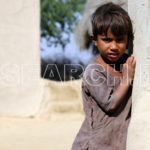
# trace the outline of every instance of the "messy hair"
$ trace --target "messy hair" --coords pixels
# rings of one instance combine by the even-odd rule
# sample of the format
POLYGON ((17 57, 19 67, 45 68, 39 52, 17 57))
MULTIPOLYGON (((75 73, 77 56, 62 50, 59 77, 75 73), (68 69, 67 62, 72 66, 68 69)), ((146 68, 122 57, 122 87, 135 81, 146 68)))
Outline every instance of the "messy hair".
POLYGON ((128 36, 128 40, 127 49, 129 45, 129 44, 133 46, 133 40, 134 38, 133 29, 132 25, 131 20, 127 12, 122 8, 118 5, 115 4, 111 2, 106 4, 105 4, 97 8, 95 12, 93 13, 92 18, 92 28, 94 39, 95 40, 97 40, 97 35, 102 35, 103 33, 106 37, 107 35, 108 29, 111 29, 112 34, 116 36, 121 36, 125 34, 129 35, 128 36))

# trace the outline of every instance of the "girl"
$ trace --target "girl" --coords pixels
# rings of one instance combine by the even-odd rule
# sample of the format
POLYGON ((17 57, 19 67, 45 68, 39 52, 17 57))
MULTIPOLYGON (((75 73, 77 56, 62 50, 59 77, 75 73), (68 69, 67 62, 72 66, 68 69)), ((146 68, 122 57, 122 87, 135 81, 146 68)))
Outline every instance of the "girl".
POLYGON ((86 115, 85 119, 79 132, 72 146, 72 150, 126 150, 126 143, 127 131, 130 120, 131 114, 131 84, 134 77, 135 67, 136 62, 133 55, 129 57, 125 52, 127 48, 130 53, 129 45, 133 43, 133 33, 132 24, 130 19, 126 11, 119 6, 112 3, 108 3, 101 6, 93 13, 92 18, 92 26, 93 34, 91 36, 95 45, 99 49, 100 54, 97 58, 88 65, 84 73, 83 77, 82 90, 84 110, 86 115))

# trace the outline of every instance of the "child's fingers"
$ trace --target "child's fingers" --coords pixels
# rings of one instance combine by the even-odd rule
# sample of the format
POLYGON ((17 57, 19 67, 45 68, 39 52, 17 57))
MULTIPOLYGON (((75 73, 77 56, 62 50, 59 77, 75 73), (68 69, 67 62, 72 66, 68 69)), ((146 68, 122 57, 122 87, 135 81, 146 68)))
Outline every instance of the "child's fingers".
POLYGON ((132 63, 132 67, 134 67, 135 69, 136 64, 136 60, 134 59, 132 63))
POLYGON ((130 57, 128 57, 125 63, 128 64, 130 57))
POLYGON ((127 57, 129 58, 127 59, 125 64, 129 65, 130 66, 135 67, 136 61, 133 60, 135 60, 133 55, 129 56, 131 57, 127 57))
POLYGON ((131 55, 131 60, 130 60, 132 67, 135 67, 136 63, 136 61, 133 55, 131 55))
POLYGON ((134 56, 132 54, 129 59, 129 64, 133 64, 132 63, 134 59, 134 56))

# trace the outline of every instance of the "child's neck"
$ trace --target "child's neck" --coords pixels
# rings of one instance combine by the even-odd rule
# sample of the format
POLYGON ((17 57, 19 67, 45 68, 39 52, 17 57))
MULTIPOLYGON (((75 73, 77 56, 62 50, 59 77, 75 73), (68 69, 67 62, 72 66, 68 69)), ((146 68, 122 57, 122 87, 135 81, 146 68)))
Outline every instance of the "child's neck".
POLYGON ((113 75, 115 75, 121 77, 122 77, 121 68, 119 67, 121 67, 119 63, 113 63, 109 62, 106 60, 100 55, 101 56, 97 57, 95 61, 99 63, 109 72, 113 75))

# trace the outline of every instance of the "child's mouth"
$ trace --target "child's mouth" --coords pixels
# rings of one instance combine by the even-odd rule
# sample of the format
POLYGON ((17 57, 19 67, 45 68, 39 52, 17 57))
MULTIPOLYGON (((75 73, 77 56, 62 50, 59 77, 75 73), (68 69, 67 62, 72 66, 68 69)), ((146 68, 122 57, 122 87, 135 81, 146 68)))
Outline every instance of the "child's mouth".
POLYGON ((119 55, 119 53, 112 53, 108 55, 110 56, 109 57, 113 58, 117 58, 119 55))

